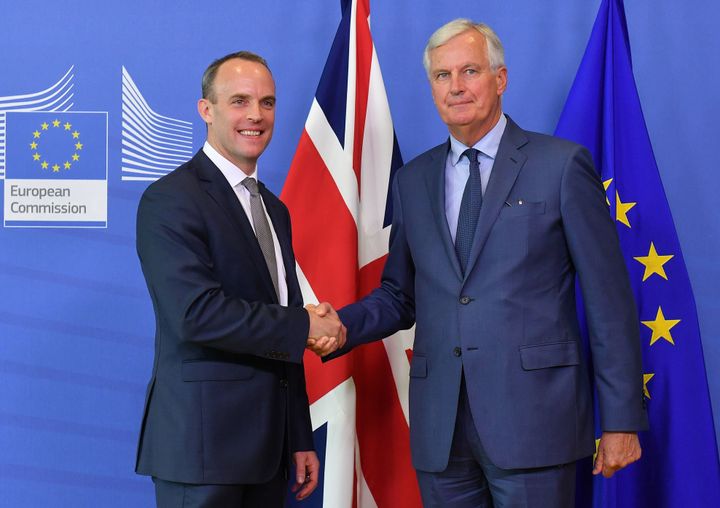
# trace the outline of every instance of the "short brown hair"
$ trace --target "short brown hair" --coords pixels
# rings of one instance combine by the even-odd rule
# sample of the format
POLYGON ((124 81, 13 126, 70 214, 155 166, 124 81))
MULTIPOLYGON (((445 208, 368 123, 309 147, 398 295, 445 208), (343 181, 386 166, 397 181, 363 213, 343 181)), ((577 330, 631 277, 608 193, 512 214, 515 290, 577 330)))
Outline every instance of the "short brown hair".
POLYGON ((228 60, 239 59, 258 63, 262 65, 271 72, 266 60, 262 57, 250 51, 239 51, 224 56, 213 61, 204 72, 202 78, 202 97, 214 103, 216 99, 213 88, 215 77, 220 66, 228 60))

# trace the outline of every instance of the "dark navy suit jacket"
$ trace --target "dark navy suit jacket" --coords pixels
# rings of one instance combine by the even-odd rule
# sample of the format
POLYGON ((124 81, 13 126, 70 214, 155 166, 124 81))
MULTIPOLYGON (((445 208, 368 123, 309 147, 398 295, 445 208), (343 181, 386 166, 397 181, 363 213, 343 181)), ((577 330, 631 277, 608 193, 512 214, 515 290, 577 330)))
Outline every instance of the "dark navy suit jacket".
POLYGON ((471 409, 480 438, 494 464, 502 468, 528 468, 568 463, 594 452, 592 401, 588 364, 582 349, 576 306, 576 274, 584 297, 602 425, 604 431, 638 431, 647 425, 643 399, 639 333, 636 310, 614 224, 609 215, 604 190, 586 149, 562 139, 524 131, 509 118, 487 187, 466 275, 462 275, 445 217, 444 172, 449 143, 442 144, 417 157, 398 171, 393 190, 393 221, 389 252, 380 287, 360 302, 341 309, 340 315, 349 332, 346 350, 416 323, 414 350, 410 368, 410 432, 413 463, 417 469, 434 472, 446 469, 455 421, 462 371, 465 377, 471 409))
POLYGON ((147 394, 137 457, 136 472, 175 482, 235 485, 268 481, 278 470, 288 453, 313 449, 312 434, 302 361, 309 325, 295 271, 289 215, 285 206, 261 184, 259 189, 280 243, 287 277, 289 307, 279 306, 263 255, 246 214, 225 177, 201 150, 187 163, 148 187, 140 202, 137 221, 137 249, 156 315, 155 358, 147 394))

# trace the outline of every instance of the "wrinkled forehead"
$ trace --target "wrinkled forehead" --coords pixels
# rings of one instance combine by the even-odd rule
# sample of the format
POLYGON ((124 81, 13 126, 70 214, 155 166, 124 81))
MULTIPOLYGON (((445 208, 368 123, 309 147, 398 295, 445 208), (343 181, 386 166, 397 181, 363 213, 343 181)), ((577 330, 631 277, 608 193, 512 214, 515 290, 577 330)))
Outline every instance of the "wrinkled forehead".
POLYGON ((488 59, 487 43, 483 34, 475 30, 467 30, 449 39, 444 43, 436 47, 429 51, 430 67, 434 68, 451 64, 467 63, 471 62, 480 63, 486 63, 488 59))

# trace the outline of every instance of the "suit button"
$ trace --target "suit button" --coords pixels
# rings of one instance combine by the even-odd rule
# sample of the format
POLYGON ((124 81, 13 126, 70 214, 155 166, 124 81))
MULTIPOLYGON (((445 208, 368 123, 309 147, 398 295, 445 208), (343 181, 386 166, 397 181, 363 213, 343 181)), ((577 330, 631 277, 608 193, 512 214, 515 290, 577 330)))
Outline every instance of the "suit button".
POLYGON ((455 347, 453 350, 453 352, 454 356, 459 357, 461 356, 462 352, 461 348, 459 347, 455 347))
POLYGON ((288 383, 287 379, 281 379, 280 381, 280 385, 282 388, 286 388, 288 387, 288 383))
POLYGON ((461 304, 466 305, 470 303, 472 299, 470 297, 466 296, 462 296, 459 301, 460 301, 461 304))

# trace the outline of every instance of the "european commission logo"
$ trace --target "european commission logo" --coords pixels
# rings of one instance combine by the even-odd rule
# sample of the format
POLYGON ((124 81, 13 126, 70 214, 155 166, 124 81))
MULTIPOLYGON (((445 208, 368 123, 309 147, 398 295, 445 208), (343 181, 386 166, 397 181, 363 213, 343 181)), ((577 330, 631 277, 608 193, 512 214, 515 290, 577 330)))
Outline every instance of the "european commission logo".
MULTIPOLYGON (((70 111, 75 105, 74 66, 71 66, 59 80, 48 88, 36 92, 0 97, 0 181, 4 180, 4 227, 107 227, 108 177, 108 112, 86 112, 70 111)), ((193 154, 193 122, 160 114, 152 108, 126 69, 122 67, 121 154, 111 154, 120 161, 120 177, 122 181, 153 181, 167 174, 191 158, 193 154)))
POLYGON ((4 226, 9 227, 107 227, 107 137, 108 123, 107 112, 67 112, 7 111, 5 115, 6 124, 4 206, 4 226))

